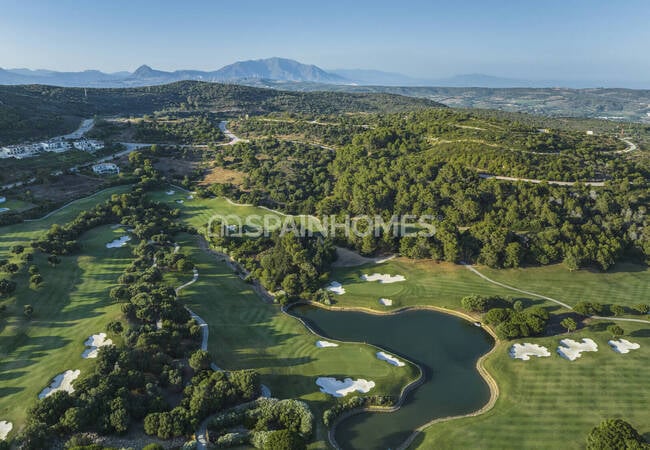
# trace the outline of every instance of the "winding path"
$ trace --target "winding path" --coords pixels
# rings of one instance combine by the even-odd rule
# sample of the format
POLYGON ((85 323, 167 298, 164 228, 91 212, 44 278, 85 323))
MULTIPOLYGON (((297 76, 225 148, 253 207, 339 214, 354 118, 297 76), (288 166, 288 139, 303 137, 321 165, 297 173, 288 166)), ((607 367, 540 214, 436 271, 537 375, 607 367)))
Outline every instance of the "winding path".
MULTIPOLYGON (((552 302, 558 304, 558 305, 567 309, 573 311, 573 307, 559 300, 547 296, 524 290, 515 287, 493 280, 480 272, 476 268, 469 264, 461 262, 463 266, 475 274, 488 282, 506 289, 532 296, 544 299, 552 302)), ((593 315, 588 318, 603 320, 640 323, 646 324, 650 324, 650 320, 637 319, 631 318, 609 317, 595 315, 593 315)))

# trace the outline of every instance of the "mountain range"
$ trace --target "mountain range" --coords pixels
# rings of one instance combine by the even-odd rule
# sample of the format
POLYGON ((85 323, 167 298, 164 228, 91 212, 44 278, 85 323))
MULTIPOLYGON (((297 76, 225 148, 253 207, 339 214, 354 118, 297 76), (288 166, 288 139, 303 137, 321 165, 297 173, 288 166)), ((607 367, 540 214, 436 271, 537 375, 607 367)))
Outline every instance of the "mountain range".
POLYGON ((180 81, 190 80, 214 82, 237 82, 245 80, 262 80, 293 82, 306 82, 332 84, 351 84, 355 82, 334 73, 327 72, 317 66, 304 64, 288 59, 274 57, 265 59, 244 61, 234 63, 223 67, 215 71, 179 70, 170 72, 166 71, 156 70, 147 65, 142 65, 133 72, 106 73, 94 70, 90 70, 79 72, 59 72, 47 70, 12 69, 0 69, 0 84, 8 85, 29 84, 39 84, 70 87, 133 87, 164 84, 180 81))
MULTIPOLYGON (((341 69, 325 70, 313 65, 307 65, 291 59, 275 57, 265 59, 241 61, 230 64, 214 71, 184 70, 168 71, 156 70, 147 65, 142 65, 133 72, 106 73, 95 70, 89 70, 78 72, 60 72, 48 70, 8 69, 0 69, 0 85, 38 84, 69 87, 133 87, 157 85, 188 80, 256 85, 278 83, 315 83, 324 85, 365 86, 478 87, 487 88, 561 87, 578 88, 603 86, 603 83, 583 81, 536 81, 499 77, 482 74, 463 74, 445 78, 430 79, 416 78, 399 73, 359 69, 341 69)), ((630 88, 648 88, 650 84, 608 83, 630 88)))

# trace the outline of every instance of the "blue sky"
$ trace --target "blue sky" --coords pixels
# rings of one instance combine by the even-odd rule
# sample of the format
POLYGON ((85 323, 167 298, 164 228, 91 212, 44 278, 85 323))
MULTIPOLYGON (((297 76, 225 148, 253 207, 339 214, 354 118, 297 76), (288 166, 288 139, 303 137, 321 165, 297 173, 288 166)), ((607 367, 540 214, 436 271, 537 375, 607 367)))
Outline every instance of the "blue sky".
POLYGON ((117 0, 106 1, 50 0, 0 0, 0 67, 9 68, 21 67, 66 70, 100 69, 106 71, 133 70, 142 63, 166 70, 185 68, 212 70, 237 60, 282 56, 328 68, 365 68, 399 72, 419 77, 441 77, 462 73, 481 73, 529 79, 650 80, 650 1, 548 0, 364 1, 309 1, 187 0, 183 1, 117 0))

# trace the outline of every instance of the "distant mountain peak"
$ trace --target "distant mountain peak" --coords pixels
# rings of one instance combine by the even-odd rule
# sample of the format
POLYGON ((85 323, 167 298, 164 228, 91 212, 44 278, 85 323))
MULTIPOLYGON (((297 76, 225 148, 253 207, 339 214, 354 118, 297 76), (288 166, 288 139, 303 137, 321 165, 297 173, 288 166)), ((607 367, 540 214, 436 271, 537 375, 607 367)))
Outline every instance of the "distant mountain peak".
POLYGON ((215 74, 218 78, 226 80, 245 79, 259 79, 276 80, 300 82, 312 82, 329 83, 348 84, 349 80, 338 75, 330 73, 314 65, 307 65, 291 59, 278 57, 272 57, 270 58, 253 60, 239 61, 219 69, 215 74))

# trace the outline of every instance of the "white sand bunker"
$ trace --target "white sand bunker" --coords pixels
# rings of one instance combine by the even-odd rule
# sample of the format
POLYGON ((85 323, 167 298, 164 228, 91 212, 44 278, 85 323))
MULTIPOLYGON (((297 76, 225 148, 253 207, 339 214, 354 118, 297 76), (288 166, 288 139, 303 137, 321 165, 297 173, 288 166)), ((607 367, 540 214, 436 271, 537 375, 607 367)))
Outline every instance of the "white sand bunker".
POLYGON ((175 194, 175 191, 173 190, 169 190, 165 193, 170 196, 175 194))
POLYGON ((388 362, 388 363, 398 367, 402 367, 406 364, 400 360, 394 356, 393 356, 382 351, 376 353, 376 357, 381 360, 388 362))
POLYGON ((38 395, 39 399, 45 398, 59 391, 66 391, 70 393, 74 392, 74 387, 73 389, 72 383, 80 374, 80 370, 68 370, 63 373, 56 376, 53 380, 49 386, 42 390, 40 394, 38 395))
POLYGON ((350 378, 345 378, 342 382, 332 377, 320 377, 316 380, 316 384, 321 387, 320 391, 324 393, 329 394, 335 397, 342 397, 356 391, 362 393, 367 393, 375 386, 375 382, 362 379, 353 380, 350 378))
POLYGON ((591 339, 585 337, 580 343, 570 339, 564 339, 560 341, 560 345, 557 350, 557 353, 564 358, 573 361, 582 356, 582 352, 598 352, 598 345, 591 339))
POLYGON ((375 273, 371 275, 365 274, 361 276, 362 280, 370 282, 374 281, 378 281, 383 284, 393 283, 407 280, 404 276, 400 275, 393 275, 375 273))
POLYGON ((333 281, 326 287, 326 291, 327 290, 334 293, 338 295, 342 295, 347 291, 343 287, 341 283, 334 281, 333 281))
POLYGON ((131 240, 131 236, 123 236, 111 242, 106 244, 106 248, 120 248, 125 246, 127 242, 131 240))
POLYGON ((183 204, 184 202, 184 200, 180 199, 175 201, 177 202, 175 203, 183 204))
POLYGON ((331 342, 323 340, 320 340, 316 342, 316 346, 319 348, 336 347, 340 346, 336 343, 331 342))
POLYGON ((549 357, 551 354, 547 348, 536 344, 527 343, 521 344, 518 343, 513 345, 510 349, 510 357, 516 359, 520 359, 526 361, 530 360, 530 356, 543 357, 549 357))
POLYGON ((618 340, 611 340, 607 342, 612 348, 616 352, 622 354, 628 354, 631 350, 635 350, 640 348, 640 344, 631 342, 624 339, 618 340))
POLYGON ((88 347, 82 354, 82 358, 86 359, 91 358, 96 358, 98 354, 99 347, 105 346, 112 345, 112 339, 106 339, 106 333, 100 333, 91 336, 84 342, 84 346, 88 347))
POLYGON ((10 208, 9 208, 4 207, 0 208, 0 213, 5 212, 10 210, 10 208))
POLYGON ((393 304, 393 300, 384 298, 380 298, 379 301, 380 304, 384 306, 392 306, 393 304))
POLYGON ((1 441, 5 440, 7 436, 12 429, 14 425, 10 422, 4 421, 0 421, 0 441, 1 441))

